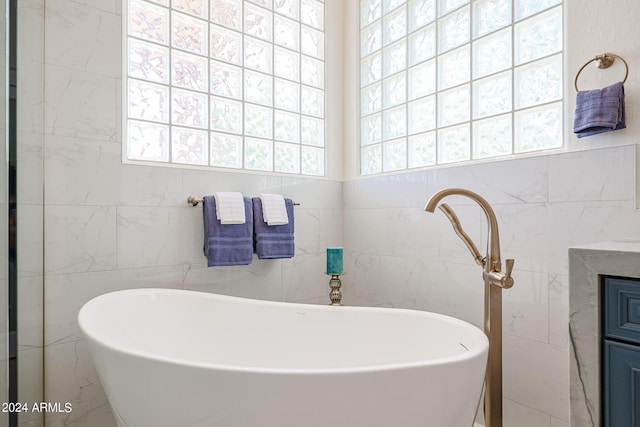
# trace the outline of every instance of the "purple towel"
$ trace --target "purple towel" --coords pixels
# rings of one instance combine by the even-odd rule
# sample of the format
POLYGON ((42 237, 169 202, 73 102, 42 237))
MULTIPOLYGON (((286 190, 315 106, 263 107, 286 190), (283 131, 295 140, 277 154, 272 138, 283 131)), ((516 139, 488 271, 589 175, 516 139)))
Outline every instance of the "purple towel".
POLYGON ((285 204, 288 217, 288 224, 268 226, 263 217, 262 203, 259 197, 253 197, 254 237, 254 242, 255 252, 259 259, 292 258, 295 254, 294 231, 294 222, 293 203, 291 199, 285 199, 285 204))
POLYGON ((204 254, 207 258, 209 267, 214 266, 245 265, 252 263, 253 253, 253 241, 252 237, 253 229, 253 222, 251 201, 248 197, 244 197, 246 220, 245 224, 222 224, 216 215, 216 205, 214 196, 205 196, 203 204, 204 234, 204 254))
POLYGON ((602 89, 583 91, 579 91, 576 100, 576 108, 574 122, 574 132, 580 138, 614 130, 626 128, 624 100, 624 88, 621 82, 609 86, 602 89))

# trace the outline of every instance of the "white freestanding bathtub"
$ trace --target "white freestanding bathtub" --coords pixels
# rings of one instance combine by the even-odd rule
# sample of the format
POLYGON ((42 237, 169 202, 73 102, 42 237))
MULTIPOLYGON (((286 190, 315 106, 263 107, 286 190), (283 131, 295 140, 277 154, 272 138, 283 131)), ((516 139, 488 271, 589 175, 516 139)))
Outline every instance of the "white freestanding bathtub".
POLYGON ((463 321, 442 315, 412 310, 359 307, 336 307, 262 301, 191 291, 159 289, 135 289, 105 294, 85 303, 78 316, 79 324, 87 339, 92 357, 119 425, 133 427, 414 427, 472 427, 481 394, 489 343, 481 330, 463 321))

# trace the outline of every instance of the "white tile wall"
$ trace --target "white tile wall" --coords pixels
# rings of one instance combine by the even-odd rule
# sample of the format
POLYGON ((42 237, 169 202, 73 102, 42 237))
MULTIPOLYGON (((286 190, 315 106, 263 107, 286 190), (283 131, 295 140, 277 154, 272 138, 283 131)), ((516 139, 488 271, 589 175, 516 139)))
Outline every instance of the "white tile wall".
MULTIPOLYGON (((16 3, 19 24, 17 28, 18 34, 17 99, 17 147, 17 161, 19 165, 17 178, 18 206, 18 267, 18 342, 18 399, 22 402, 38 402, 43 400, 42 366, 43 354, 43 238, 43 179, 44 81, 44 0, 25 0, 16 3)), ((43 415, 38 412, 19 415, 20 426, 42 426, 43 415)))

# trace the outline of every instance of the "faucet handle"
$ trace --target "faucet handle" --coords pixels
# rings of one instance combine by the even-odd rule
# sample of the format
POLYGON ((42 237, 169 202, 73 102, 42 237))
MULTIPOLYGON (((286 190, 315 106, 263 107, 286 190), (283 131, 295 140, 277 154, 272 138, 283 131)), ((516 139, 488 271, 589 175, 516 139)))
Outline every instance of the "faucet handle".
POLYGON ((512 277, 511 276, 514 266, 515 259, 506 259, 505 262, 505 271, 503 288, 507 289, 512 287, 514 283, 514 281, 512 277))
POLYGON ((514 264, 515 260, 513 259, 506 259, 505 261, 506 275, 507 277, 511 277, 511 274, 514 267, 514 264))

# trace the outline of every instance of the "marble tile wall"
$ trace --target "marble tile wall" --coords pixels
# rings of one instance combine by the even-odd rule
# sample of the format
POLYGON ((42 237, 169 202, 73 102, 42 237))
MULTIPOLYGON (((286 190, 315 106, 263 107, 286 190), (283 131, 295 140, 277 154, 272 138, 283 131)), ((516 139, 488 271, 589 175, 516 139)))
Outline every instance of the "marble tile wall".
MULTIPOLYGON (((87 1, 65 0, 48 0, 46 4, 44 66, 45 77, 42 131, 44 135, 44 241, 44 245, 45 400, 49 402, 70 402, 74 408, 70 414, 47 414, 46 426, 115 426, 114 421, 76 321, 78 309, 92 297, 114 290, 144 287, 163 287, 196 290, 265 299, 314 303, 328 303, 328 278, 324 274, 324 251, 327 246, 342 245, 342 182, 329 180, 122 164, 120 125, 121 55, 121 2, 114 0, 87 1), (207 268, 202 251, 202 223, 201 206, 194 208, 186 205, 187 196, 210 194, 215 191, 239 191, 250 196, 265 192, 280 193, 301 203, 296 209, 296 257, 285 260, 255 260, 250 266, 207 268)), ((31 263, 35 271, 40 260, 35 252, 31 263)), ((38 234, 33 234, 33 245, 38 241, 38 234)), ((27 243, 31 234, 25 229, 27 243)))
MULTIPOLYGON (((43 401, 43 289, 44 274, 43 269, 43 191, 44 89, 44 0, 26 0, 16 2, 18 19, 17 89, 17 162, 20 166, 17 171, 17 210, 18 214, 17 227, 18 240, 17 244, 18 308, 18 401, 31 403, 43 401)), ((21 426, 37 427, 43 424, 43 414, 36 412, 20 413, 18 419, 21 426)))
MULTIPOLYGON (((503 293, 504 366, 504 397, 505 427, 569 427, 568 247, 584 243, 640 236, 640 213, 634 209, 635 145, 610 148, 409 173, 344 182, 346 270, 344 289, 345 299, 353 304, 414 308, 449 314, 482 326, 483 312, 483 286, 480 270, 442 212, 427 213, 423 209, 430 196, 445 187, 463 187, 479 193, 491 203, 497 215, 500 229, 502 258, 515 258, 514 287, 503 293)), ((483 212, 471 200, 452 196, 446 200, 456 211, 465 230, 483 253, 487 233, 483 212)))

